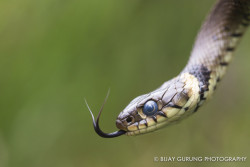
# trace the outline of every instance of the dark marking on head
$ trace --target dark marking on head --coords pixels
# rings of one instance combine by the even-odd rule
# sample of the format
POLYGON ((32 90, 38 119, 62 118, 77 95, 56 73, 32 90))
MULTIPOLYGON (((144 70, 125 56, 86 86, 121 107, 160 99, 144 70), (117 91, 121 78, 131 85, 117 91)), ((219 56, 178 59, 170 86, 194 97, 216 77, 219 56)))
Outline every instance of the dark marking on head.
POLYGON ((194 112, 198 112, 196 111, 198 110, 200 106, 198 104, 194 110, 194 112))
POLYGON ((234 33, 230 36, 235 37, 240 37, 244 34, 240 33, 234 33))
POLYGON ((171 101, 170 103, 168 103, 166 107, 170 107, 180 109, 182 109, 182 107, 172 103, 171 101))
POLYGON ((227 53, 228 52, 230 52, 234 51, 234 48, 233 47, 230 47, 226 48, 227 53))
POLYGON ((188 107, 184 108, 184 110, 186 111, 190 108, 188 107))
POLYGON ((167 117, 165 113, 161 111, 158 111, 157 114, 158 115, 165 117, 167 117))
POLYGON ((205 100, 206 100, 206 97, 205 99, 204 94, 201 94, 200 99, 200 101, 205 100))
POLYGON ((221 82, 219 81, 221 80, 219 76, 216 81, 217 82, 221 82))
POLYGON ((241 24, 246 27, 250 24, 243 22, 241 24))
POLYGON ((200 94, 200 102, 203 101, 207 100, 206 99, 204 96, 204 92, 203 94, 200 94))
POLYGON ((156 116, 152 116, 152 117, 154 121, 154 122, 158 123, 157 122, 156 116))
POLYGON ((220 65, 223 66, 228 66, 228 63, 226 62, 220 62, 220 65))

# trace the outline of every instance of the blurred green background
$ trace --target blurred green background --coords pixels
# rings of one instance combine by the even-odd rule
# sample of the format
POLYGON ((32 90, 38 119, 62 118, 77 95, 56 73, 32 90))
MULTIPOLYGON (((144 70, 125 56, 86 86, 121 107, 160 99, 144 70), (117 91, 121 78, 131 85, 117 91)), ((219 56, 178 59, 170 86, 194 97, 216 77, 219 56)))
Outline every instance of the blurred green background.
POLYGON ((112 139, 103 139, 96 135, 93 129, 90 115, 84 103, 85 97, 96 116, 109 88, 111 92, 100 122, 102 129, 107 132, 116 131, 115 120, 120 111, 136 96, 149 92, 155 89, 165 81, 177 75, 186 64, 196 35, 204 18, 214 3, 214 0, 164 1, 136 0, 123 1, 111 0, 86 0, 82 1, 48 0, 0 0, 0 155, 0 167, 79 167, 145 166, 209 166, 213 165, 224 166, 250 166, 250 161, 233 163, 223 162, 173 162, 154 162, 152 158, 160 156, 242 156, 250 158, 250 103, 250 80, 249 76, 250 68, 249 64, 250 60, 250 32, 245 35, 235 54, 235 58, 230 66, 227 74, 222 81, 213 99, 195 114, 180 123, 150 134, 134 137, 124 136, 112 139))

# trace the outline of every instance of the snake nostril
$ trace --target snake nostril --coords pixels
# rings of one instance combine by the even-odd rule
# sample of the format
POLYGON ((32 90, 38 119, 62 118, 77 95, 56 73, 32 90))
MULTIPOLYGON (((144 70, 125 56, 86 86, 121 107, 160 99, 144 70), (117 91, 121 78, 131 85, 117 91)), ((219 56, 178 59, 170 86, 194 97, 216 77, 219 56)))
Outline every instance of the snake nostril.
POLYGON ((132 122, 133 118, 130 116, 126 119, 127 123, 128 123, 132 122))

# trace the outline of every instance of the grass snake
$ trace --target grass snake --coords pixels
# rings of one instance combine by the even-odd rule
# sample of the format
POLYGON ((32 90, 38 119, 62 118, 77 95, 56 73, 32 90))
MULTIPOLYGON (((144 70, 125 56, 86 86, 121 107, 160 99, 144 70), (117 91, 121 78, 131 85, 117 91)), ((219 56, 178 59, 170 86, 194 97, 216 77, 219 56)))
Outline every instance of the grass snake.
POLYGON ((250 22, 250 0, 218 0, 203 24, 194 44, 189 60, 187 64, 178 76, 164 83, 157 89, 149 93, 140 96, 131 101, 128 105, 118 116, 116 121, 116 125, 119 130, 112 133, 106 133, 101 130, 99 126, 99 119, 107 98, 107 96, 103 104, 96 120, 95 119, 86 101, 87 106, 92 116, 95 132, 102 137, 109 138, 116 137, 124 134, 131 136, 151 132, 180 120, 196 112, 205 101, 210 98, 224 74, 232 57, 232 54, 250 22))

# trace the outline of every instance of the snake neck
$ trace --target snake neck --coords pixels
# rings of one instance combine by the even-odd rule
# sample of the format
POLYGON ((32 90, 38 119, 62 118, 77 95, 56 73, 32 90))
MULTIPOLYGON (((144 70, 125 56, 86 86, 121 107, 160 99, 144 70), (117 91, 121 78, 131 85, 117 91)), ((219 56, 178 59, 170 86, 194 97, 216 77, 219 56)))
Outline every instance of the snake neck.
POLYGON ((189 60, 187 65, 181 73, 181 74, 188 73, 194 76, 199 82, 200 92, 199 90, 200 98, 200 103, 201 103, 212 95, 218 83, 221 79, 225 73, 228 66, 232 58, 234 52, 241 38, 245 32, 250 22, 250 0, 220 0, 215 6, 210 13, 203 25, 198 35, 195 43, 189 60))

